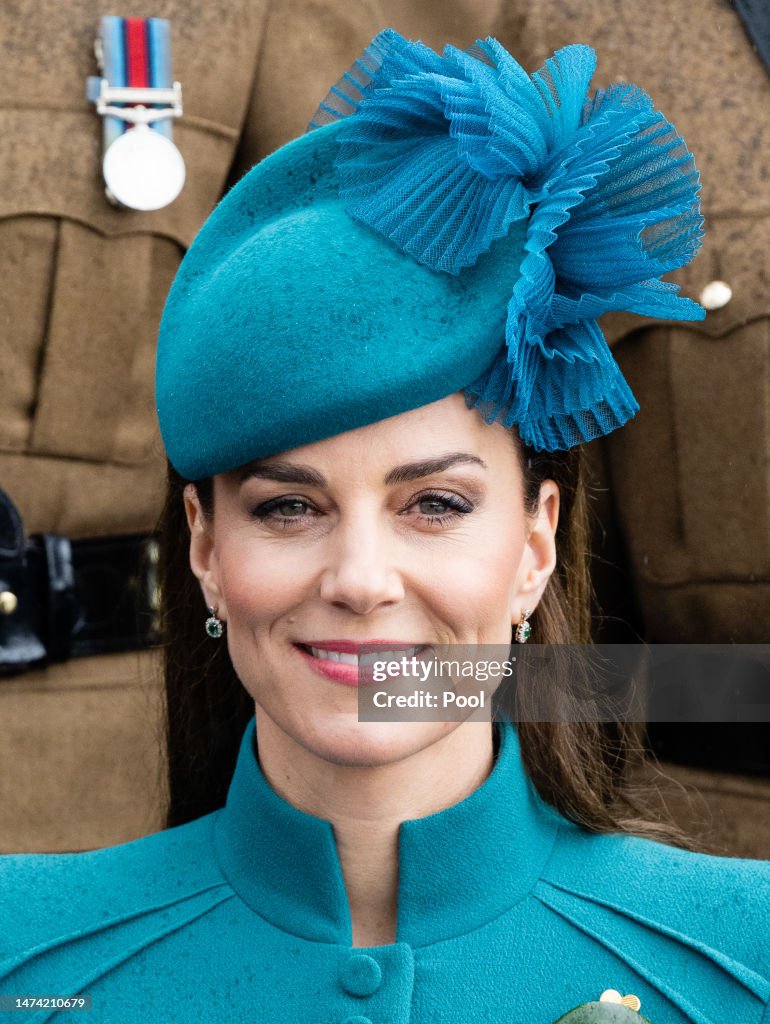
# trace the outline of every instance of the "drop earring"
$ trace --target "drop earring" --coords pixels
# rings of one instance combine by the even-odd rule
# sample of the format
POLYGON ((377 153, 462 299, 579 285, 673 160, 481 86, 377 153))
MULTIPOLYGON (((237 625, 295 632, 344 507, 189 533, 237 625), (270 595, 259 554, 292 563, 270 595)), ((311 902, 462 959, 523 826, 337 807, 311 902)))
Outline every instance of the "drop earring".
POLYGON ((219 639, 223 635, 224 627, 223 622, 217 617, 218 607, 208 607, 209 615, 205 622, 205 629, 208 636, 213 639, 219 639))
POLYGON ((522 644, 527 642, 532 632, 532 627, 527 618, 532 614, 532 610, 525 610, 521 612, 520 619, 515 631, 515 641, 522 644))

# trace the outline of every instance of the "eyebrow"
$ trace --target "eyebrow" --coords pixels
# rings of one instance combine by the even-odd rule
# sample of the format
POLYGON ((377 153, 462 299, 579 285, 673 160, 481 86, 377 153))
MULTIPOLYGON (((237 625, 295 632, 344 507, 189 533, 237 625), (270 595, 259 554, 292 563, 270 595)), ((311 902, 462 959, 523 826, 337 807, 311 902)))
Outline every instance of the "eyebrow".
MULTIPOLYGON (((283 461, 267 462, 255 461, 246 465, 239 475, 239 483, 252 477, 316 487, 326 487, 327 482, 324 476, 312 467, 283 461)), ((466 452, 453 452, 442 456, 396 466, 387 473, 384 479, 385 486, 413 480, 442 472, 458 464, 476 464, 485 469, 488 468, 485 462, 476 455, 466 452)))

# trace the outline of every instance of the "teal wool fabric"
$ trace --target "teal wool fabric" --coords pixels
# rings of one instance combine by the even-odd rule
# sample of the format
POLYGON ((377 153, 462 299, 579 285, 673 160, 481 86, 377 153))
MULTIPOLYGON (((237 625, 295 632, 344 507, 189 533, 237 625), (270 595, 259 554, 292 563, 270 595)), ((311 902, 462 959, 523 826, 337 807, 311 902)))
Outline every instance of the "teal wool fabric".
POLYGON ((91 994, 94 1008, 88 1013, 24 1013, 27 1024, 69 1019, 94 1024, 181 1022, 190 1024, 548 1024, 609 988, 639 996, 642 1014, 654 1024, 768 1024, 770 1020, 770 863, 699 855, 634 837, 590 834, 562 818, 539 799, 523 767, 516 728, 502 724, 499 751, 491 776, 465 800, 430 817, 403 822, 399 837, 400 871, 396 943, 382 947, 352 948, 349 910, 331 824, 295 809, 275 793, 262 775, 255 749, 255 722, 249 721, 225 807, 189 823, 118 846, 84 853, 0 856, 0 994, 91 994))
POLYGON ((159 331, 156 378, 159 425, 170 461, 183 477, 194 479, 226 471, 259 458, 338 434, 431 403, 461 389, 491 364, 500 349, 512 283, 519 277, 526 228, 519 224, 461 276, 442 274, 423 266, 347 214, 339 196, 334 162, 341 122, 293 140, 252 169, 220 203, 196 237, 170 290, 159 331))

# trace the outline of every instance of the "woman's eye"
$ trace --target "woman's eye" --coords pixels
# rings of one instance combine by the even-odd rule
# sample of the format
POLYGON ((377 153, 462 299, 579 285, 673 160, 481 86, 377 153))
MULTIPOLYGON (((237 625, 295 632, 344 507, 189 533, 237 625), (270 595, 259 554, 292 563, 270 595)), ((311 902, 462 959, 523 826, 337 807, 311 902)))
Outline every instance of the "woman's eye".
POLYGON ((473 511, 474 506, 456 494, 450 493, 443 494, 437 493, 420 495, 413 503, 419 508, 420 516, 431 524, 445 525, 473 511))
POLYGON ((294 524, 307 518, 306 513, 311 507, 306 500, 294 497, 280 497, 261 504, 251 512, 254 517, 263 521, 268 521, 285 528, 291 528, 294 524))

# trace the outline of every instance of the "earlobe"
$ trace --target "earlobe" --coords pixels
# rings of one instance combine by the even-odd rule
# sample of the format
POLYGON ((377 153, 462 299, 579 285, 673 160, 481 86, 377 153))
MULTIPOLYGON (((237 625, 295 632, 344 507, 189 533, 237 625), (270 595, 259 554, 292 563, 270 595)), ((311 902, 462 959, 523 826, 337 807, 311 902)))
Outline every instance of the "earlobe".
POLYGON ((200 583, 204 601, 208 608, 215 605, 220 609, 220 617, 224 619, 223 608, 224 604, 219 585, 217 564, 212 524, 204 512, 194 485, 189 483, 184 490, 185 511, 190 532, 189 560, 192 571, 200 583))

